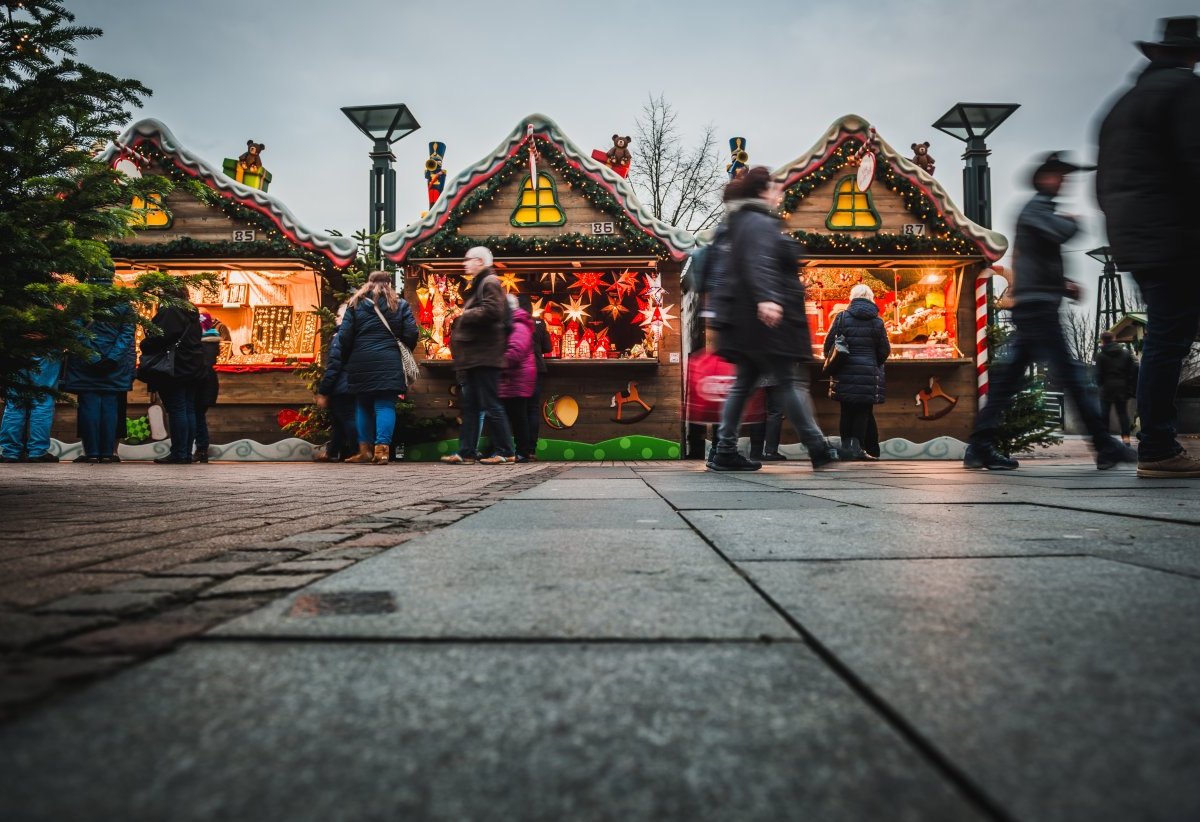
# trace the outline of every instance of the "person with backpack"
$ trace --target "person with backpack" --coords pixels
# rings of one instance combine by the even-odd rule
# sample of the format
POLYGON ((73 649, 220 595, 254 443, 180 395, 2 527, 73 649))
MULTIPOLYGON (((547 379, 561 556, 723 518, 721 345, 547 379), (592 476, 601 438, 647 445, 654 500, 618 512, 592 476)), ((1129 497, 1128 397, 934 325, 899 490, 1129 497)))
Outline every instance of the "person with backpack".
POLYGON ((796 268, 801 249, 795 239, 785 236, 776 210, 782 198, 783 184, 771 179, 769 170, 760 165, 735 178, 726 188, 725 201, 736 206, 729 218, 731 245, 728 269, 712 292, 713 322, 719 333, 718 353, 738 367, 735 382, 724 403, 717 439, 706 467, 715 471, 751 471, 761 469, 761 463, 742 457, 737 450, 737 431, 747 401, 764 374, 773 377, 785 413, 807 448, 814 471, 838 459, 836 450, 832 449, 815 421, 806 372, 799 364, 812 360, 812 344, 805 311, 805 292, 796 268))
POLYGON ((391 272, 375 271, 370 274, 366 282, 350 299, 337 335, 342 359, 346 365, 348 389, 355 394, 359 452, 344 462, 360 464, 384 464, 388 462, 396 421, 396 398, 408 390, 400 344, 412 350, 418 341, 419 331, 409 304, 395 291, 391 272))
POLYGON ((481 419, 486 417, 493 440, 494 454, 477 462, 490 465, 515 463, 512 433, 498 395, 500 375, 504 366, 511 316, 505 292, 493 267, 493 255, 489 248, 480 246, 467 250, 463 263, 464 273, 470 281, 463 293, 463 307, 451 330, 450 346, 461 391, 461 422, 459 452, 440 458, 446 464, 469 464, 477 461, 481 419))
POLYGON ((1106 331, 1101 334, 1101 346, 1095 358, 1095 370, 1101 406, 1101 417, 1107 427, 1111 420, 1114 409, 1119 423, 1122 442, 1126 445, 1130 445, 1131 425, 1128 409, 1128 400, 1136 395, 1139 368, 1134 355, 1123 345, 1116 342, 1114 333, 1106 331))

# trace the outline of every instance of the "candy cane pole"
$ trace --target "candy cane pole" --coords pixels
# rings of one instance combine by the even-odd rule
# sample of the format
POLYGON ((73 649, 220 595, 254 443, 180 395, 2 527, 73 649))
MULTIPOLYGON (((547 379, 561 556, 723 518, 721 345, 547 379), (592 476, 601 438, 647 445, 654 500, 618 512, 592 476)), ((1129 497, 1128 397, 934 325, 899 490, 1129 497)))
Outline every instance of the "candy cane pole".
POLYGON ((984 268, 977 277, 975 291, 977 396, 978 400, 978 406, 981 410, 986 403, 988 389, 988 360, 987 319, 988 312, 987 297, 987 284, 993 273, 992 268, 984 268))

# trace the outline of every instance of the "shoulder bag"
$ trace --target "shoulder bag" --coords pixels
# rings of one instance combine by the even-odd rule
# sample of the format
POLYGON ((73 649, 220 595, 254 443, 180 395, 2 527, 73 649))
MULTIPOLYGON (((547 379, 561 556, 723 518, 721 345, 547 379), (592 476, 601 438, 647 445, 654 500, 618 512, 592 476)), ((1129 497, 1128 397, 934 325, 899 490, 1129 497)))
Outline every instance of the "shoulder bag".
POLYGON ((825 359, 820 375, 822 379, 834 377, 844 365, 850 354, 850 350, 845 338, 840 331, 841 317, 840 313, 829 334, 835 334, 833 346, 825 359))
POLYGON ((372 300, 372 306, 384 327, 396 342, 401 354, 402 364, 406 385, 410 388, 420 378, 420 371, 416 360, 413 354, 393 332, 389 324, 376 303, 372 300))
POLYGON ((182 339, 182 335, 175 343, 159 351, 143 355, 137 368, 136 375, 138 380, 149 383, 157 380, 174 378, 176 371, 176 350, 182 339))

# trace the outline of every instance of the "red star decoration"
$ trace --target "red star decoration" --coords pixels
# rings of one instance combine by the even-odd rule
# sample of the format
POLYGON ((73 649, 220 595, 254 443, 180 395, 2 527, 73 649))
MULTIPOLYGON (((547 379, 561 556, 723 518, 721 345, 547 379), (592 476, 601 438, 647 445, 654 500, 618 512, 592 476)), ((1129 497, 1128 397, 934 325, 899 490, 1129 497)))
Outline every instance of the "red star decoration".
POLYGON ((613 273, 613 281, 607 290, 616 294, 618 299, 622 299, 629 294, 633 293, 637 288, 636 275, 633 271, 627 270, 619 274, 613 273))
POLYGON ((602 272, 582 272, 575 275, 576 281, 569 287, 572 289, 580 289, 579 294, 582 297, 587 297, 589 302, 605 287, 602 272))

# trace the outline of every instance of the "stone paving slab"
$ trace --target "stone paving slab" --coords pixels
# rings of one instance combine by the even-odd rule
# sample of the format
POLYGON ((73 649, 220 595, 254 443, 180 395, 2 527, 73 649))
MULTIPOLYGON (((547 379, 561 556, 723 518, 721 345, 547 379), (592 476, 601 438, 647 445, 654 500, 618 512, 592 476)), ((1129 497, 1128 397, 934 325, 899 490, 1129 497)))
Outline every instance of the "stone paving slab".
POLYGON ((818 820, 825 822, 975 820, 984 818, 804 648, 796 646, 559 645, 475 646, 271 645, 207 643, 137 668, 47 712, 0 730, 0 771, 9 785, 3 802, 21 822, 103 819, 435 820, 491 819, 818 820))
POLYGON ((785 491, 764 492, 756 490, 748 494, 740 489, 719 492, 661 491, 662 495, 676 510, 731 510, 748 509, 771 510, 825 509, 831 508, 848 507, 843 503, 827 500, 808 495, 785 491))
POLYGON ((756 583, 871 689, 915 725, 1018 820, 1184 820, 1200 816, 1198 705, 1200 701, 1200 606, 1200 580, 1088 558, 1052 558, 820 563, 755 563, 744 566, 756 583))
POLYGON ((561 529, 565 534, 590 532, 609 529, 626 529, 651 530, 662 529, 683 530, 687 527, 665 502, 658 499, 619 500, 619 506, 582 505, 576 500, 506 500, 473 515, 459 523, 462 528, 487 531, 519 529, 561 529))
POLYGON ((596 479, 592 478, 556 479, 549 480, 535 487, 514 495, 513 500, 578 500, 601 499, 656 499, 654 492, 640 479, 633 477, 628 479, 596 479))
POLYGON ((561 480, 592 479, 636 479, 639 475, 633 468, 622 466, 582 466, 570 468, 558 475, 557 479, 561 480))
POLYGON ((797 636, 749 586, 696 535, 688 531, 607 529, 575 534, 559 529, 496 529, 486 536, 463 525, 441 530, 331 576, 305 590, 217 629, 214 636, 543 639, 753 639, 764 637, 793 641, 797 636), (313 617, 303 603, 323 593, 388 592, 397 604, 394 612, 313 617))

